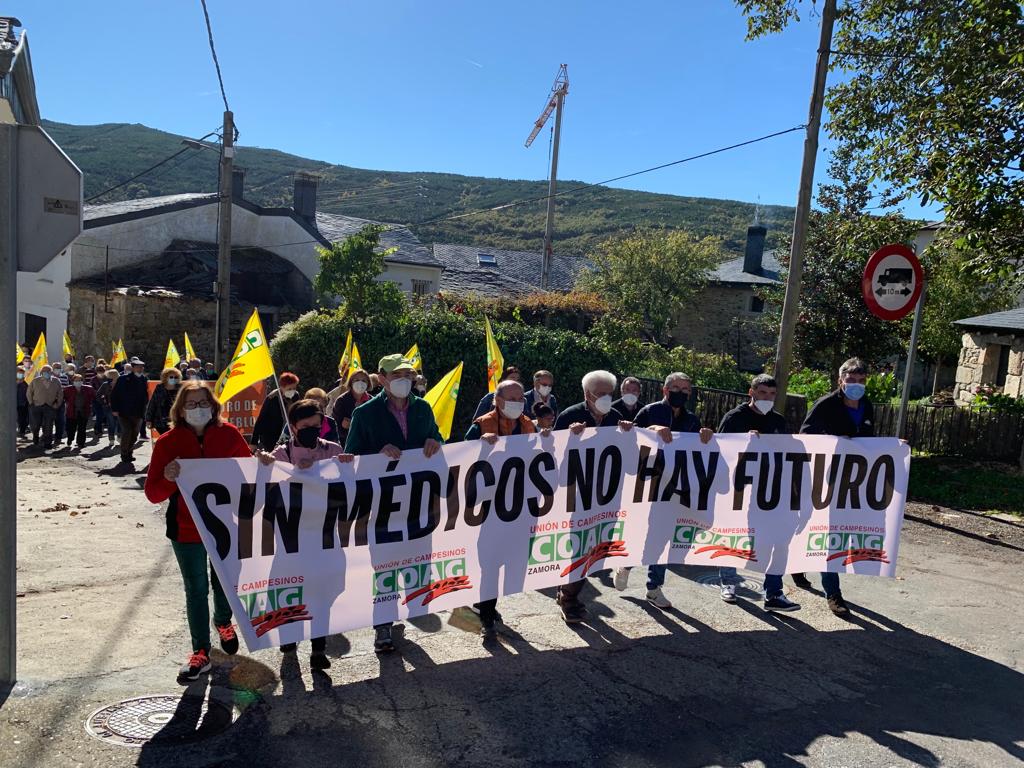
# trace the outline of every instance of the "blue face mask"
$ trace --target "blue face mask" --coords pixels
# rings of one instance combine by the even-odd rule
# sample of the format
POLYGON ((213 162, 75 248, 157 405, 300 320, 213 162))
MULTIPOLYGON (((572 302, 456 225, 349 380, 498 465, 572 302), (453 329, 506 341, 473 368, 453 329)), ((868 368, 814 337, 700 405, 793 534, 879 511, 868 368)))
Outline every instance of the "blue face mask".
POLYGON ((864 384, 858 383, 846 383, 843 387, 843 392, 846 398, 851 400, 858 401, 864 396, 866 388, 864 384))

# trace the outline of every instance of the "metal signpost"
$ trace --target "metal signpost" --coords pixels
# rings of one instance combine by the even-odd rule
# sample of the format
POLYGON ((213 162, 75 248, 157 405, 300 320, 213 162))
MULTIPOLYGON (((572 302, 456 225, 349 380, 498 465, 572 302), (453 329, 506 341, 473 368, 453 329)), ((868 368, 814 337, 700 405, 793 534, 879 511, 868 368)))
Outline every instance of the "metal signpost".
POLYGON ((895 436, 902 438, 904 434, 914 360, 926 293, 926 282, 924 272, 919 260, 911 248, 903 244, 888 244, 876 251, 867 262, 862 280, 862 293, 870 311, 883 320, 894 321, 901 319, 916 307, 906 365, 895 436))
MULTIPOLYGON (((29 125, 1 124, 0 129, 0 300, 0 341, 8 350, 17 343, 17 318, 16 287, 18 271, 40 271, 80 234, 82 226, 82 173, 41 127, 29 125)), ((6 376, 0 385, 0 522, 0 686, 13 685, 16 679, 16 527, 17 503, 16 472, 16 380, 6 376)))

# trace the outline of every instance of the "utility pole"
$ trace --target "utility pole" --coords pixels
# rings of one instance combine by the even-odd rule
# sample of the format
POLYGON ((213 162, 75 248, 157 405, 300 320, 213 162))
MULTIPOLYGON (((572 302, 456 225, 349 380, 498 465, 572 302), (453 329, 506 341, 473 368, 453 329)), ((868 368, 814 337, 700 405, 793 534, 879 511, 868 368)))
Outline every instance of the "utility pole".
POLYGON ((792 237, 790 262, 785 296, 782 313, 774 372, 778 387, 776 398, 785 414, 796 323, 798 316, 807 228, 812 195, 815 165, 818 148, 824 96, 836 10, 836 0, 825 0, 822 11, 822 23, 807 126, 799 190, 792 237))
POLYGON ((232 182, 234 147, 233 143, 234 137, 233 112, 225 111, 224 116, 220 165, 219 199, 218 250, 218 269, 215 293, 217 297, 215 347, 215 367, 219 374, 229 363, 230 297, 231 246, 232 240, 231 228, 232 218, 232 182))
POLYGON ((535 124, 525 144, 528 149, 554 110, 555 114, 547 207, 541 274, 541 289, 547 291, 548 287, 553 249, 552 245, 555 208, 555 197, 557 190, 557 172, 562 112, 564 100, 569 85, 566 64, 562 64, 544 109, 535 124))

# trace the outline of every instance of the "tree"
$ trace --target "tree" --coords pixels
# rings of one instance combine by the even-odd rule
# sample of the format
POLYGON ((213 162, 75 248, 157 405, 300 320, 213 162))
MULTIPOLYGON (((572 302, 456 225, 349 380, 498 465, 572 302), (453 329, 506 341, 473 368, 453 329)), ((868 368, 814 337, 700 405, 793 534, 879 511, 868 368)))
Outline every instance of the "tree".
MULTIPOLYGON (((828 90, 826 104, 830 114, 828 129, 883 194, 883 203, 891 206, 914 196, 923 204, 940 203, 947 226, 943 236, 971 255, 969 267, 993 280, 1024 277, 1024 186, 1024 98, 1024 7, 1016 0, 846 0, 840 5, 833 45, 832 67, 845 75, 828 90)), ((816 0, 735 0, 748 18, 748 39, 782 30, 816 0)))
POLYGON ((344 300, 346 314, 355 321, 373 317, 391 317, 403 315, 405 308, 405 296, 399 287, 392 282, 376 280, 385 270, 384 259, 398 248, 379 250, 379 235, 388 229, 382 225, 367 225, 357 233, 347 237, 344 241, 334 243, 328 248, 318 248, 320 271, 314 281, 314 288, 321 297, 328 300, 339 297, 344 300))
POLYGON ((686 231, 652 231, 648 230, 609 240, 601 244, 592 255, 594 270, 581 276, 580 285, 585 290, 592 290, 603 296, 623 315, 626 322, 635 321, 640 329, 650 340, 665 341, 675 321, 706 284, 708 271, 724 257, 719 240, 713 237, 699 238, 686 231))
MULTIPOLYGON (((794 342, 794 356, 797 366, 835 373, 843 360, 854 355, 876 362, 904 351, 909 333, 909 324, 883 321, 868 311, 862 295, 861 284, 865 264, 872 253, 884 244, 910 241, 917 225, 898 214, 871 216, 864 212, 871 197, 869 180, 862 174, 857 175, 848 163, 844 148, 840 147, 834 155, 829 168, 837 183, 819 186, 818 200, 824 210, 812 212, 809 221, 799 313, 794 342)), ((764 292, 767 305, 775 308, 768 317, 777 332, 785 288, 779 285, 764 292)), ((781 259, 784 270, 788 269, 789 253, 786 249, 781 259)))
POLYGON ((962 345, 962 331, 951 323, 958 320, 1011 308, 1015 301, 1014 292, 1008 283, 991 284, 966 269, 968 260, 956 250, 934 245, 924 251, 924 266, 927 277, 927 293, 918 344, 921 355, 935 364, 935 375, 932 394, 937 394, 940 368, 957 361, 962 345))

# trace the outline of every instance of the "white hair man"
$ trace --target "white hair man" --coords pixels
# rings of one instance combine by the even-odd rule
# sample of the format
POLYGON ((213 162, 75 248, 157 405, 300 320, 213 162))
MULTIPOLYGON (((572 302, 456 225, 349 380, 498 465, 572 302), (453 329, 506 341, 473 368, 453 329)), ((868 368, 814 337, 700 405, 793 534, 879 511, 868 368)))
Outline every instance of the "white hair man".
MULTIPOLYGON (((596 370, 588 373, 582 378, 583 401, 567 408, 559 414, 555 422, 554 430, 569 430, 574 434, 581 434, 586 428, 613 427, 620 427, 625 430, 632 429, 632 422, 625 420, 612 406, 612 394, 616 389, 617 380, 614 374, 603 370, 596 370)), ((559 587, 557 600, 565 623, 570 624, 583 622, 587 609, 578 598, 585 582, 581 579, 559 587)))

